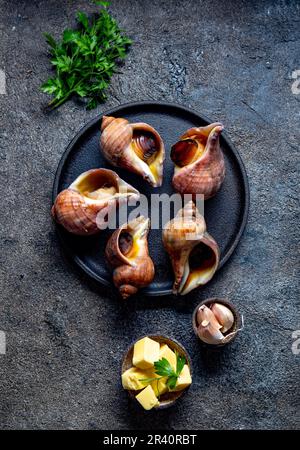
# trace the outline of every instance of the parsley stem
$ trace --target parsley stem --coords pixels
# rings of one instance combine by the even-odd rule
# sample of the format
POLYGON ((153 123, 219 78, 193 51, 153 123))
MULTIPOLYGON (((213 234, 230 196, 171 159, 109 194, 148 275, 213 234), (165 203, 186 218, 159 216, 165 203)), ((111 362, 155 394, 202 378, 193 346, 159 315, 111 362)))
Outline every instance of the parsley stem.
POLYGON ((65 102, 70 96, 70 95, 76 91, 76 89, 81 82, 81 80, 79 80, 79 82, 63 96, 61 100, 56 101, 55 97, 48 105, 51 109, 55 109, 56 108, 65 102))
POLYGON ((59 106, 63 104, 68 99, 72 92, 72 90, 68 92, 63 98, 58 101, 55 99, 48 103, 48 108, 49 106, 52 110, 57 108, 59 106))

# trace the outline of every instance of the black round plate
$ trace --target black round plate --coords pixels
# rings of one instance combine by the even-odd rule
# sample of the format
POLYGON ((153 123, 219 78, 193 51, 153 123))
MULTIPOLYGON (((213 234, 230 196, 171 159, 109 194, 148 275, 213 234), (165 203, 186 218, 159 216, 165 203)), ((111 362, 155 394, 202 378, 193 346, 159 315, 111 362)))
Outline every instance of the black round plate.
MULTIPOLYGON (((169 155, 169 150, 183 132, 190 127, 205 125, 212 122, 203 116, 191 110, 175 104, 152 102, 141 102, 126 104, 107 111, 103 114, 126 118, 131 122, 146 122, 153 126, 160 134, 165 143, 166 155, 163 185, 159 188, 153 188, 140 177, 121 169, 111 167, 102 155, 99 148, 101 116, 97 117, 80 130, 68 146, 62 157, 56 173, 53 190, 53 202, 60 191, 68 187, 75 178, 83 172, 92 168, 104 167, 113 169, 125 180, 147 196, 153 193, 173 193, 171 184, 174 167, 169 155)), ((208 231, 218 243, 221 251, 221 258, 219 268, 223 266, 235 249, 240 239, 246 224, 249 205, 249 190, 246 172, 240 156, 223 132, 221 139, 221 146, 225 155, 226 173, 225 180, 220 190, 215 197, 205 202, 205 217, 208 231)), ((63 245, 77 265, 81 267, 89 276, 106 285, 112 285, 111 273, 104 259, 104 250, 110 231, 106 230, 97 235, 88 237, 73 236, 58 225, 57 229, 63 245)), ((163 248, 161 237, 161 230, 150 230, 149 239, 149 246, 150 254, 155 262, 156 272, 155 278, 151 285, 140 292, 148 295, 166 295, 172 293, 173 275, 169 259, 163 248)))

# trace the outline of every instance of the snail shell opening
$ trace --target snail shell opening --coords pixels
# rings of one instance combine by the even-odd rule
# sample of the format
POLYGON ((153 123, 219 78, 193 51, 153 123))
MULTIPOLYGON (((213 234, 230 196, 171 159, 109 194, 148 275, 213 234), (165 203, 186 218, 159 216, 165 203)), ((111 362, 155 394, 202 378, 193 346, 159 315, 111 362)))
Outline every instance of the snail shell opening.
POLYGON ((159 142, 154 134, 148 131, 138 130, 134 130, 133 134, 132 143, 132 147, 134 151, 138 157, 149 165, 151 165, 154 161, 160 148, 159 142))
POLYGON ((121 253, 125 256, 129 256, 132 251, 133 245, 133 239, 131 235, 127 230, 123 230, 120 234, 118 243, 121 253))
POLYGON ((119 234, 118 241, 118 248, 121 254, 126 258, 128 262, 133 262, 144 250, 145 243, 144 236, 148 233, 150 224, 150 219, 143 216, 141 216, 126 224, 121 230, 119 234))
POLYGON ((134 261, 134 260, 137 256, 139 252, 139 244, 136 236, 126 229, 125 229, 123 230, 122 230, 119 236, 118 242, 118 246, 120 251, 125 258, 129 261, 134 261))
POLYGON ((71 189, 75 189, 79 192, 84 196, 96 200, 102 200, 106 197, 111 197, 115 195, 119 190, 118 182, 116 177, 112 176, 112 174, 108 171, 91 170, 81 175, 70 187, 71 189))
POLYGON ((114 283, 123 298, 127 298, 137 292, 139 288, 145 287, 153 281, 155 271, 153 262, 149 255, 147 237, 150 225, 150 219, 141 216, 123 225, 113 233, 107 243, 105 251, 107 260, 114 269, 113 274, 114 283))
POLYGON ((162 173, 164 157, 164 146, 160 136, 152 127, 146 124, 133 124, 133 132, 130 147, 137 158, 137 167, 140 167, 144 178, 155 187, 162 185, 162 173))
POLYGON ((177 166, 182 167, 186 166, 194 162, 201 157, 202 154, 205 150, 205 142, 200 140, 191 139, 180 140, 172 146, 170 156, 172 160, 177 166))
POLYGON ((182 280, 178 289, 178 293, 184 295, 188 293, 199 285, 205 284, 211 279, 215 272, 218 264, 218 259, 216 254, 214 250, 209 246, 202 242, 199 242, 191 251, 185 265, 184 272, 182 280))

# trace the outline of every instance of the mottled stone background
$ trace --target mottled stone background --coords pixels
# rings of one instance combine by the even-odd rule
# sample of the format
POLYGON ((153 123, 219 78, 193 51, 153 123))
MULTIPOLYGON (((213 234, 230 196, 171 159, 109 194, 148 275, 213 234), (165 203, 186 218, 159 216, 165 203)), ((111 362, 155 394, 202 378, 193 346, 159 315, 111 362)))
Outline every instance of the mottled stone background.
POLYGON ((1 276, 0 329, 7 333, 7 354, 0 356, 0 427, 4 429, 117 429, 140 428, 190 429, 299 428, 299 356, 292 354, 292 331, 300 329, 299 308, 297 237, 298 227, 299 96, 292 93, 292 72, 300 68, 300 5, 298 1, 257 1, 177 0, 171 1, 113 0, 110 10, 135 41, 121 74, 114 76, 107 103, 88 113, 72 100, 50 115, 42 111, 49 97, 39 91, 40 84, 49 76, 50 67, 42 32, 48 31, 58 37, 63 29, 73 24, 75 12, 81 8, 93 13, 95 6, 86 1, 42 1, 0 0, 0 68, 6 72, 7 95, 0 95, 1 127, 1 276), (146 99, 173 101, 193 108, 213 119, 223 121, 231 138, 243 157, 250 180, 251 208, 247 230, 235 254, 209 285, 187 299, 165 298, 137 298, 124 305, 111 290, 98 287, 72 267, 61 251, 49 214, 53 179, 58 162, 67 144, 84 123, 104 110, 122 103, 146 99), (134 407, 120 387, 119 374, 121 357, 127 345, 139 336, 156 331, 175 337, 187 347, 194 364, 194 382, 188 394, 173 409, 147 414, 134 407), (245 316, 245 329, 231 346, 219 351, 206 351, 199 346, 191 327, 191 311, 201 299, 217 294, 230 297, 245 316))

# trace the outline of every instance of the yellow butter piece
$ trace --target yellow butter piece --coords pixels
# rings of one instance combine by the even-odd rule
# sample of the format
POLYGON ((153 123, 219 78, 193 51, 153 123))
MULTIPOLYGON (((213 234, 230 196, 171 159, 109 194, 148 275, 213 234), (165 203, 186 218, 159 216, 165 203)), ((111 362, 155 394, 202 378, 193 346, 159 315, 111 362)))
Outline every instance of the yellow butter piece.
POLYGON ((187 364, 183 367, 183 368, 182 372, 181 372, 179 377, 178 377, 176 385, 173 391, 179 391, 184 389, 189 386, 192 382, 192 381, 189 368, 187 364))
POLYGON ((171 350, 169 346, 167 344, 163 344, 160 348, 160 352, 159 359, 166 358, 174 370, 175 371, 176 371, 176 367, 177 361, 176 357, 175 352, 171 350))
POLYGON ((141 391, 136 397, 137 400, 145 410, 149 410, 156 406, 159 406, 159 402, 157 398, 151 385, 149 385, 141 391))
MULTIPOLYGON (((166 358, 174 370, 175 372, 176 370, 176 356, 175 354, 170 348, 167 344, 164 344, 160 346, 159 359, 166 358)), ((169 391, 166 383, 167 381, 167 377, 164 377, 159 380, 154 380, 150 383, 157 397, 169 391)), ((154 369, 153 372, 152 377, 160 377, 159 375, 155 374, 154 369)))
POLYGON ((152 374, 145 372, 147 371, 142 371, 142 370, 135 367, 132 367, 124 372, 121 377, 122 381, 122 385, 124 389, 133 390, 138 390, 143 389, 146 385, 147 387, 147 383, 145 382, 140 381, 140 380, 147 379, 152 377, 152 374))
POLYGON ((154 367, 154 362, 159 360, 160 347, 159 343, 147 337, 145 337, 134 344, 133 365, 139 368, 144 369, 148 369, 154 367))
MULTIPOLYGON (((168 391, 168 388, 166 384, 167 378, 168 377, 165 377, 158 380, 153 380, 151 383, 151 385, 153 389, 156 396, 158 397, 168 391)), ((156 375, 154 376, 158 377, 160 376, 156 375)))

